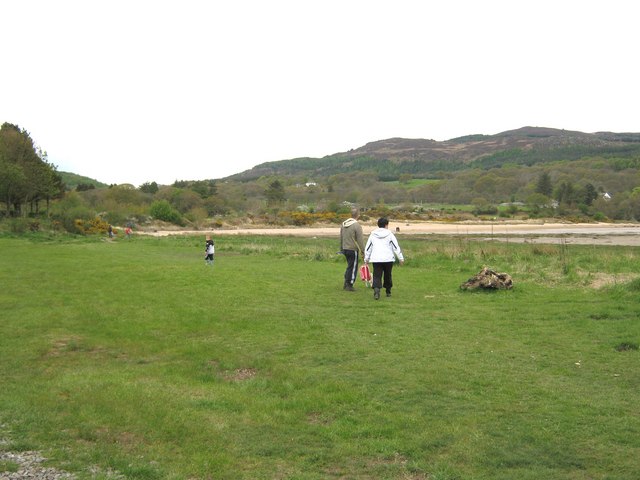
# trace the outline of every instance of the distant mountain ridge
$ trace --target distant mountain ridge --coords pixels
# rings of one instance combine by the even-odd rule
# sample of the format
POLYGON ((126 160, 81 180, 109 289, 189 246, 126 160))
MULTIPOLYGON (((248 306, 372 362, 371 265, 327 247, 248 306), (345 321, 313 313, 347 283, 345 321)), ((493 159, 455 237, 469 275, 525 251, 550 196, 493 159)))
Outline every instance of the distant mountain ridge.
POLYGON ((492 135, 469 135, 444 141, 420 139, 393 138, 371 142, 361 147, 321 158, 303 158, 268 162, 258 165, 247 171, 227 177, 238 180, 251 180, 267 175, 297 175, 304 174, 311 177, 322 177, 355 171, 375 171, 383 178, 393 179, 402 174, 410 174, 417 177, 427 177, 439 171, 450 171, 468 168, 491 168, 510 163, 525 165, 560 160, 574 160, 587 156, 615 156, 626 157, 640 155, 640 133, 626 133, 604 132, 589 133, 542 127, 524 127, 492 135))

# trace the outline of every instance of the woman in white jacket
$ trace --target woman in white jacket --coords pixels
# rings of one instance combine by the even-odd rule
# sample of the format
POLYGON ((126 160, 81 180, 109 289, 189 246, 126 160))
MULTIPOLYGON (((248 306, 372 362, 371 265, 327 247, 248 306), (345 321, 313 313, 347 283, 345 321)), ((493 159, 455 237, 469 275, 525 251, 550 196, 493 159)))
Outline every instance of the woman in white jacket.
POLYGON ((364 259, 365 264, 373 263, 373 277, 374 299, 378 300, 380 296, 380 289, 385 288, 387 297, 391 297, 392 279, 392 269, 396 256, 401 266, 404 262, 404 258, 398 242, 394 234, 387 228, 389 223, 387 218, 381 217, 377 223, 379 228, 372 231, 365 246, 364 259))

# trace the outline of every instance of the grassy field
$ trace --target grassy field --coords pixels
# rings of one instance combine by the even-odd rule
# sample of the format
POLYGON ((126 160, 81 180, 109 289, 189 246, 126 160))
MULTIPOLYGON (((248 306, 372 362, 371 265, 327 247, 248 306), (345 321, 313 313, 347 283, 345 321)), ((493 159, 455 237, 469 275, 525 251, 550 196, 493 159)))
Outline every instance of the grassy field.
MULTIPOLYGON (((338 240, 282 237, 218 237, 215 267, 204 266, 204 237, 133 238, 112 240, 58 237, 0 238, 0 440, 0 451, 40 450, 50 464, 76 474, 78 478, 177 479, 568 479, 637 479, 640 471, 640 278, 640 252, 633 247, 501 244, 455 238, 398 236, 408 262, 394 269, 394 297, 377 300, 359 282, 356 293, 342 291, 343 257, 336 254, 338 240), (464 292, 458 287, 484 265, 513 275, 515 287, 512 291, 464 292)), ((10 462, 0 462, 0 470, 16 469, 10 462)))

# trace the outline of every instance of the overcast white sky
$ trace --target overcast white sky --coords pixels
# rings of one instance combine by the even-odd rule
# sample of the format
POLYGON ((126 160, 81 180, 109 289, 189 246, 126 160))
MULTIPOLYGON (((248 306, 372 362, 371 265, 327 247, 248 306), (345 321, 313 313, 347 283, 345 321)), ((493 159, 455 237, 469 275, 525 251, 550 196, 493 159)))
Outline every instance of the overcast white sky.
POLYGON ((510 0, 237 0, 233 1, 177 0, 0 0, 0 122, 10 122, 26 129, 61 171, 70 171, 108 183, 134 183, 221 178, 265 162, 306 156, 321 157, 392 137, 446 139, 474 133, 493 134, 525 126, 551 127, 583 131, 640 131, 640 101, 637 22, 640 17, 640 3, 635 0, 592 1, 548 0, 524 1, 510 0))

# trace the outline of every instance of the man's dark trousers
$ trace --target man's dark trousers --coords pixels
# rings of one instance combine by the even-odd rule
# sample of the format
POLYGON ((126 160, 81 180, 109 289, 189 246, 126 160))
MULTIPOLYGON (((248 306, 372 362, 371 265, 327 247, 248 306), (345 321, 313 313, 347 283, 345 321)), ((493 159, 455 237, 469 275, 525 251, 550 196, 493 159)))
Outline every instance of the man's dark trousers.
POLYGON ((345 286, 354 284, 357 276, 358 262, 358 252, 354 250, 343 250, 345 256, 347 261, 347 267, 345 273, 345 286))

